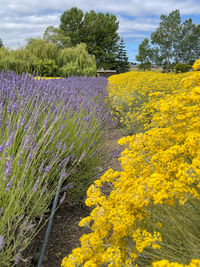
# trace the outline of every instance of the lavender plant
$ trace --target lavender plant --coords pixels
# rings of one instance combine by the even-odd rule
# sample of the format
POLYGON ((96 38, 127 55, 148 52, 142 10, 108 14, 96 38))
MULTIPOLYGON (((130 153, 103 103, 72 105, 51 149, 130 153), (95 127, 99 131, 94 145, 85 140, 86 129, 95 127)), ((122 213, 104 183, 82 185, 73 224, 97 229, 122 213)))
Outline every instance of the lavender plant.
POLYGON ((47 211, 55 193, 59 177, 63 168, 65 168, 65 172, 62 178, 64 195, 59 202, 64 202, 64 197, 72 201, 81 201, 88 186, 92 181, 99 159, 99 153, 103 140, 104 133, 111 123, 110 113, 105 103, 106 93, 105 89, 107 80, 103 78, 76 77, 64 79, 40 80, 25 74, 20 76, 12 72, 0 72, 0 79, 0 266, 9 266, 13 263, 17 264, 21 257, 21 253, 25 249, 39 227, 38 219, 47 211))

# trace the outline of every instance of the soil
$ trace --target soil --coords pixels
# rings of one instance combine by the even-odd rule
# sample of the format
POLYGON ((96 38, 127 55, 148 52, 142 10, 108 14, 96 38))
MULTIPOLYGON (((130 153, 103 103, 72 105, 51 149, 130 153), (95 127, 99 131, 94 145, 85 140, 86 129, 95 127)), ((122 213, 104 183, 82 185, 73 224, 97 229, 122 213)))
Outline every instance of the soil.
MULTIPOLYGON (((83 204, 76 206, 70 206, 65 202, 55 213, 53 222, 49 238, 43 261, 42 267, 60 267, 63 258, 70 254, 73 249, 79 246, 79 240, 81 236, 89 231, 87 228, 78 226, 79 221, 84 217, 88 216, 91 210, 83 204)), ((105 160, 102 165, 99 169, 99 176, 102 175, 107 168, 111 168, 115 170, 120 170, 120 165, 117 159, 120 154, 124 148, 118 145, 117 142, 122 135, 119 131, 115 130, 117 131, 108 134, 104 148, 106 155, 105 160)), ((28 248, 26 250, 23 255, 23 260, 16 267, 33 267, 37 266, 47 226, 47 224, 43 228, 32 241, 28 248)), ((50 213, 46 213, 45 217, 49 217, 50 213)))

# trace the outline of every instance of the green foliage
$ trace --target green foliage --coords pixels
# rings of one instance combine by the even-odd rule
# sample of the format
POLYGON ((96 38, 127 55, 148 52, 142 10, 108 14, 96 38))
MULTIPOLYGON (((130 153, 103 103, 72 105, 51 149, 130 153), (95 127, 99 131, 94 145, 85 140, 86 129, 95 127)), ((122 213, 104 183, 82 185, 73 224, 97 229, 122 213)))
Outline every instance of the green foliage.
POLYGON ((71 9, 64 11, 60 18, 60 28, 65 34, 65 35, 70 37, 72 45, 74 46, 82 42, 83 41, 81 37, 82 36, 83 26, 83 11, 75 7, 71 8, 71 9))
POLYGON ((174 67, 175 73, 183 73, 188 72, 191 68, 192 70, 192 66, 187 64, 181 63, 177 63, 174 67))
POLYGON ((150 68, 152 64, 153 50, 150 46, 149 43, 149 41, 146 37, 141 44, 139 46, 139 52, 137 56, 136 54, 136 60, 140 62, 139 66, 139 69, 145 70, 150 69, 150 68))
POLYGON ((164 58, 167 64, 167 73, 170 69, 170 61, 174 58, 176 49, 177 49, 180 38, 181 20, 179 9, 171 12, 168 16, 164 15, 160 16, 161 21, 159 26, 156 30, 156 31, 151 34, 151 38, 152 44, 154 44, 158 47, 161 61, 162 64, 162 59, 164 58))
POLYGON ((76 45, 80 43, 87 43, 87 49, 90 54, 95 55, 97 67, 102 67, 106 69, 108 68, 112 68, 111 61, 115 65, 114 55, 117 51, 117 45, 119 38, 117 31, 119 26, 119 23, 115 15, 111 15, 108 13, 104 14, 100 12, 96 14, 93 10, 84 14, 83 15, 83 11, 75 7, 65 11, 61 16, 60 21, 61 19, 60 27, 64 32, 67 37, 68 35, 71 39, 72 45, 76 45))
POLYGON ((55 63, 55 59, 48 58, 49 54, 53 58, 55 50, 51 50, 51 45, 47 44, 47 46, 42 45, 44 41, 38 40, 33 40, 32 38, 31 43, 28 44, 28 48, 20 48, 16 50, 9 50, 2 47, 0 50, 0 70, 4 69, 6 71, 10 70, 14 71, 18 74, 27 73, 31 74, 36 73, 40 76, 57 76, 58 67, 55 63), (37 43, 39 45, 37 48, 37 43))
POLYGON ((42 60, 49 59, 55 60, 55 59, 57 56, 57 50, 55 46, 51 43, 49 43, 44 40, 40 38, 32 38, 28 39, 28 44, 27 42, 26 48, 32 55, 34 57, 42 60))
POLYGON ((6 71, 10 70, 14 71, 19 74, 24 73, 22 72, 28 73, 26 72, 32 73, 35 69, 36 60, 29 51, 25 50, 24 48, 20 48, 17 50, 10 50, 4 47, 3 46, 0 50, 0 72, 3 68, 6 71))
POLYGON ((174 206, 163 205, 154 205, 150 206, 149 211, 151 215, 150 220, 144 225, 149 230, 161 232, 162 240, 160 244, 161 248, 155 250, 149 247, 144 250, 142 254, 143 256, 138 258, 137 262, 139 266, 151 266, 152 261, 157 261, 162 259, 166 259, 171 262, 178 262, 184 264, 188 264, 193 259, 199 258, 200 242, 199 236, 200 236, 199 220, 200 220, 199 214, 200 210, 199 200, 194 199, 190 198, 183 206, 176 202, 174 206), (158 222, 160 223, 160 228, 159 226, 158 222))
POLYGON ((16 50, 10 50, 3 47, 0 50, 0 70, 4 69, 5 71, 12 70, 19 74, 26 72, 33 74, 34 73, 40 76, 50 77, 53 76, 60 76, 64 77, 73 76, 96 76, 96 64, 95 57, 88 54, 85 44, 80 44, 75 47, 63 48, 59 48, 54 45, 43 40, 38 38, 36 39, 31 38, 33 39, 29 39, 28 43, 25 48, 20 48, 16 50))
POLYGON ((161 21, 158 28, 151 35, 151 44, 153 45, 152 49, 146 40, 143 41, 139 47, 139 54, 136 56, 137 60, 141 62, 141 68, 145 68, 147 62, 147 68, 153 63, 163 67, 163 72, 167 72, 172 71, 176 63, 181 62, 191 65, 195 62, 194 61, 200 57, 200 24, 194 24, 191 18, 185 21, 181 25, 181 18, 179 9, 171 12, 168 16, 164 15, 160 16, 161 21), (151 57, 149 54, 150 51, 151 57))
POLYGON ((193 23, 191 18, 183 22, 183 24, 181 26, 180 38, 180 42, 177 51, 177 55, 178 61, 184 62, 188 64, 193 65, 194 61, 199 58, 200 54, 200 26, 198 23, 197 25, 193 23))
POLYGON ((58 66, 56 65, 54 60, 49 59, 45 59, 43 60, 39 60, 35 65, 35 70, 39 76, 48 77, 57 76, 58 70, 58 66))
POLYGON ((3 43, 1 37, 0 40, 0 48, 3 47, 3 43))
POLYGON ((95 76, 96 74, 96 64, 94 56, 89 55, 86 49, 86 45, 84 44, 80 44, 75 47, 62 49, 59 53, 58 56, 57 63, 60 68, 59 73, 60 71, 60 76, 64 77, 73 76, 95 76))
POLYGON ((58 49, 63 48, 71 47, 72 46, 70 37, 66 36, 62 30, 58 28, 54 28, 53 26, 48 26, 50 27, 47 27, 44 33, 43 37, 44 41, 52 44, 58 48, 58 49))
POLYGON ((129 63, 127 55, 125 48, 125 46, 123 38, 121 38, 119 45, 118 52, 116 57, 116 61, 117 67, 116 66, 117 73, 123 73, 129 71, 129 63))

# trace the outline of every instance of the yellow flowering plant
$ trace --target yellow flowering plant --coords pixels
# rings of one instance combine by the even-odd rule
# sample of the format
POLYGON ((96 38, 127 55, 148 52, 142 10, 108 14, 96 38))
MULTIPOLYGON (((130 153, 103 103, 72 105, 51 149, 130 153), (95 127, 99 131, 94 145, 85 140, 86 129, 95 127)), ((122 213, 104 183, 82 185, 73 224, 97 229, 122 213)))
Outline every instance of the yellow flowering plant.
MULTIPOLYGON (((164 214, 171 216, 169 210, 177 206, 181 212, 181 207, 189 212, 196 210, 192 205, 191 198, 198 202, 200 195, 200 87, 200 73, 196 72, 183 75, 166 74, 164 80, 156 85, 159 78, 156 73, 136 77, 142 73, 122 75, 134 75, 134 80, 125 79, 124 83, 114 77, 109 78, 112 85, 110 89, 110 96, 118 113, 122 114, 123 108, 121 104, 126 99, 127 107, 132 107, 125 115, 120 118, 129 131, 131 120, 136 119, 133 108, 129 103, 136 99, 140 100, 140 95, 148 96, 137 109, 139 113, 142 109, 149 112, 152 106, 156 112, 152 112, 148 128, 144 131, 145 127, 134 135, 121 138, 118 143, 126 146, 119 159, 123 171, 107 170, 87 191, 86 205, 94 208, 89 216, 81 220, 79 225, 87 227, 92 231, 80 238, 81 246, 73 250, 71 254, 62 261, 62 267, 79 266, 135 266, 141 262, 144 255, 148 255, 144 266, 151 264, 155 259, 162 258, 162 248, 167 249, 165 245, 167 238, 164 232, 165 226, 164 214), (136 84, 131 87, 131 81, 136 84), (156 251, 161 251, 161 254, 156 254, 156 251), (108 189, 105 193, 104 186, 108 189), (186 206, 187 202, 192 206, 186 206), (154 223, 150 222, 153 217, 154 223)), ((156 263, 152 266, 185 266, 183 265, 174 265, 165 260, 156 263)), ((195 257, 196 249, 189 257, 195 257)), ((167 255, 167 261, 171 256, 170 251, 167 255)), ((192 261, 189 266, 198 266, 192 264, 196 261, 192 261)), ((198 236, 194 237, 199 245, 198 236)), ((191 232, 186 234, 191 237, 191 232)), ((174 223, 173 217, 170 222, 174 223)))
POLYGON ((120 126, 125 127, 125 132, 129 134, 134 134, 138 133, 143 132, 149 128, 149 124, 151 121, 152 116, 157 110, 155 104, 158 100, 167 96, 173 94, 181 89, 181 84, 180 82, 183 78, 191 75, 191 73, 178 74, 168 73, 166 74, 147 71, 148 72, 142 72, 130 71, 132 72, 123 73, 118 75, 114 75, 108 78, 108 87, 109 97, 114 114, 118 117, 120 126))

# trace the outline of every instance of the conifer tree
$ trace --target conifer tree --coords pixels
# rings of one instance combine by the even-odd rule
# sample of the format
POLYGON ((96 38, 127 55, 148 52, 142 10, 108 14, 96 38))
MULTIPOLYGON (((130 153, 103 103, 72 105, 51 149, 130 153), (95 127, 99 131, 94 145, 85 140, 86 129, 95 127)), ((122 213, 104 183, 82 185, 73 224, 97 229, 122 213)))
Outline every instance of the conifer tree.
POLYGON ((124 41, 123 38, 121 38, 119 44, 118 51, 116 59, 116 67, 117 73, 123 73, 129 71, 129 63, 126 50, 125 47, 124 41))

